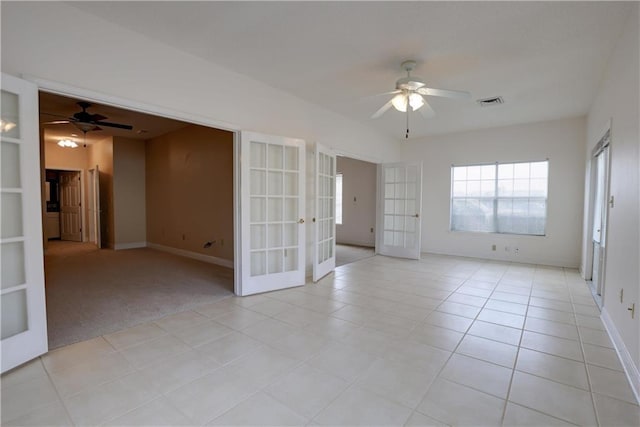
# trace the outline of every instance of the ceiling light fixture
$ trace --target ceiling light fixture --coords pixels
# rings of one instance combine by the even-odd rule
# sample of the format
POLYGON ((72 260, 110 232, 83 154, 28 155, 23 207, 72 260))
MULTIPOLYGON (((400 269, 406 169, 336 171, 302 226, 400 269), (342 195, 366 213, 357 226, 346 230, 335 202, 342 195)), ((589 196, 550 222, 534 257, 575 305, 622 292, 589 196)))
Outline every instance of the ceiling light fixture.
POLYGON ((391 102, 395 109, 401 112, 407 112, 407 95, 409 100, 409 106, 411 107, 412 111, 416 111, 422 107, 425 103, 424 99, 417 93, 409 91, 406 91, 406 93, 404 92, 395 96, 391 102))
POLYGON ((79 145, 75 142, 70 140, 61 140, 56 144, 60 146, 60 147, 67 148, 77 148, 78 146, 79 145))

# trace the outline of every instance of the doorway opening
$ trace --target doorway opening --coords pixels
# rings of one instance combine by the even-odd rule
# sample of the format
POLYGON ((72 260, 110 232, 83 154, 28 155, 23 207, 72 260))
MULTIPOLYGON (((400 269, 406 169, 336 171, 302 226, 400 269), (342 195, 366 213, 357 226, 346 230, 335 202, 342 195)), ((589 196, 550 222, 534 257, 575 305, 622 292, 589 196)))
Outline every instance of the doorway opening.
POLYGON ((46 211, 44 225, 44 232, 47 240, 55 240, 79 242, 83 242, 82 197, 83 189, 82 170, 67 170, 45 169, 45 201, 46 211))
POLYGON ((40 91, 39 98, 43 178, 45 246, 45 287, 50 349, 99 336, 160 318, 233 295, 234 230, 234 132, 227 131, 96 103, 84 108, 107 123, 89 129, 73 119, 85 100, 40 91), (58 145, 60 140, 73 141, 77 147, 58 145), (111 123, 125 124, 133 129, 106 126, 111 123), (59 231, 53 226, 55 214, 59 225, 59 231))
POLYGON ((592 251, 590 277, 589 283, 595 300, 599 307, 602 308, 605 282, 606 248, 609 199, 609 176, 610 154, 610 129, 608 129, 597 144, 592 152, 591 169, 591 178, 592 188, 590 216, 591 220, 591 247, 592 251))
POLYGON ((336 185, 336 267, 371 257, 375 255, 376 198, 377 190, 377 164, 353 158, 342 156, 338 156, 336 160, 336 170, 337 174, 336 185))

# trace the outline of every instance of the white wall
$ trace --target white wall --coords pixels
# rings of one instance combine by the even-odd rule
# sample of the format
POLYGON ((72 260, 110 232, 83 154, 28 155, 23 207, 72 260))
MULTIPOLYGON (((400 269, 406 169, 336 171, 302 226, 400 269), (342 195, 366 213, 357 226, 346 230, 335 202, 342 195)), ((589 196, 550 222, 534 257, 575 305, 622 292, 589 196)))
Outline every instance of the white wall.
POLYGON ((340 243, 374 247, 375 243, 376 208, 376 177, 377 165, 372 163, 341 156, 337 158, 336 171, 343 174, 343 225, 336 225, 336 242, 340 243))
MULTIPOLYGON (((640 163, 639 154, 640 136, 639 125, 640 117, 639 98, 640 94, 639 39, 639 8, 636 2, 610 60, 602 82, 587 118, 587 149, 584 161, 587 167, 585 180, 589 183, 591 151, 600 138, 607 121, 611 119, 611 145, 610 194, 614 196, 615 206, 609 209, 603 318, 608 326, 612 328, 612 335, 621 339, 619 350, 628 354, 635 368, 635 376, 631 375, 636 392, 640 394, 640 349, 639 345, 640 333, 640 270, 640 212, 639 177, 640 163), (627 309, 632 303, 636 303, 636 314, 634 320, 627 309), (624 302, 620 304, 619 293, 624 288, 624 302)), ((587 248, 591 240, 588 231, 589 221, 584 221, 585 236, 582 247, 582 269, 587 269, 587 248)), ((588 209, 590 189, 586 188, 585 209, 588 209)), ((633 367, 627 366, 633 372, 633 367)))
POLYGON ((584 163, 585 117, 435 136, 405 143, 404 159, 423 162, 422 251, 427 252, 571 267, 577 268, 580 260, 584 163), (449 232, 450 208, 451 164, 460 165, 480 163, 530 161, 549 159, 549 185, 546 236, 524 236, 500 234, 455 232, 449 232), (492 244, 497 245, 497 251, 492 251, 492 244), (510 247, 510 252, 505 251, 505 247, 510 247))
POLYGON ((204 119, 242 129, 301 138, 348 152, 388 159, 397 158, 399 142, 351 120, 257 81, 115 25, 60 2, 43 2, 31 3, 10 2, 2 4, 2 71, 17 76, 24 74, 150 105, 185 113, 197 120, 204 119))
MULTIPOLYGON (((240 129, 301 138, 312 144, 317 142, 342 153, 369 159, 374 162, 397 160, 399 155, 399 140, 384 136, 366 126, 262 83, 113 24, 61 2, 39 2, 35 3, 5 2, 2 6, 1 40, 2 44, 2 72, 19 76, 26 76, 105 94, 96 100, 107 104, 110 96, 162 110, 176 112, 176 118, 202 124, 215 123, 218 127, 231 130, 240 129)), ((307 247, 307 267, 311 265, 312 244, 309 240, 307 247)), ((312 184, 314 168, 307 168, 307 180, 312 184)), ((313 214, 313 201, 307 198, 307 213, 313 214)), ((312 235, 312 221, 307 221, 307 233, 312 235)))

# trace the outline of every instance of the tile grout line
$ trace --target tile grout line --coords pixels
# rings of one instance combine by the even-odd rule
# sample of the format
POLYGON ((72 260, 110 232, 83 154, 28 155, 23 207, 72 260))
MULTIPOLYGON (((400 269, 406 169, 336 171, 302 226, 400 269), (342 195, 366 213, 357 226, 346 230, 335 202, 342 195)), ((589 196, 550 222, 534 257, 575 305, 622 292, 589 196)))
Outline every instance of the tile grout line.
POLYGON ((534 270, 532 278, 525 312, 524 319, 520 333, 520 338, 517 347, 516 354, 513 365, 510 379, 509 384, 505 398, 505 403, 501 417, 500 423, 504 426, 504 420, 505 418, 510 396, 517 365, 526 323, 529 306, 531 300, 531 296, 533 292, 533 284, 535 276, 535 272, 537 271, 537 265, 534 270))

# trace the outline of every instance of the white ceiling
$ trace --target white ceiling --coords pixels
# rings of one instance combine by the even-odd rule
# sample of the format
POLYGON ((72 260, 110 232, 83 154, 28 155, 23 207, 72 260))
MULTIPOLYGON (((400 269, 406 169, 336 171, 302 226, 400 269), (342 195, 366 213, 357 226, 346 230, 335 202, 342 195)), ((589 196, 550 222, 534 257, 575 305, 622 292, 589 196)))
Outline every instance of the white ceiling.
POLYGON ((405 115, 392 109, 377 121, 368 119, 388 98, 369 96, 393 90, 395 81, 404 75, 399 64, 405 59, 415 59, 419 64, 414 74, 423 77, 430 87, 471 91, 473 99, 464 101, 430 97, 429 102, 437 113, 435 118, 425 119, 415 112, 410 116, 412 137, 576 116, 587 113, 608 58, 618 38, 630 5, 623 2, 157 2, 69 2, 73 6, 129 29, 253 78, 371 126, 389 135, 403 138, 405 115), (474 100, 498 95, 504 97, 505 105, 481 108, 474 100))

